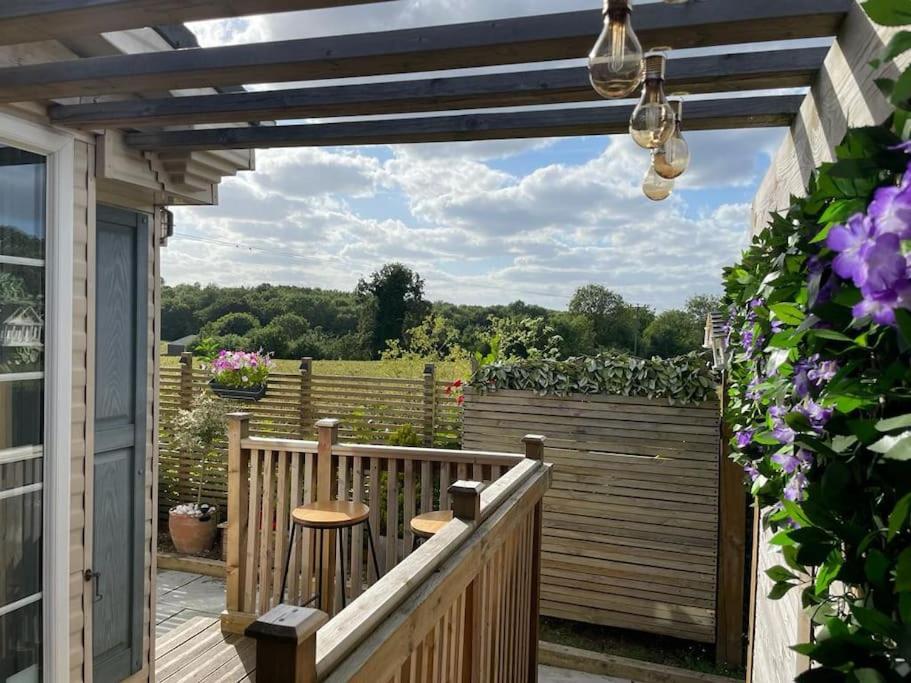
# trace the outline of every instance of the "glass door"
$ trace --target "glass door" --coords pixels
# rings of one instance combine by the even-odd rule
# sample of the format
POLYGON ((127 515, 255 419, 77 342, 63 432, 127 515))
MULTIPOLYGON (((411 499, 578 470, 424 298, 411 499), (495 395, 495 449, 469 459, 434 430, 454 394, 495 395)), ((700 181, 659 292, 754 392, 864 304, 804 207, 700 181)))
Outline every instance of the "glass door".
POLYGON ((46 283, 47 161, 44 157, 0 144, 0 683, 32 683, 42 680, 42 619, 44 482, 45 406, 45 345, 46 283))

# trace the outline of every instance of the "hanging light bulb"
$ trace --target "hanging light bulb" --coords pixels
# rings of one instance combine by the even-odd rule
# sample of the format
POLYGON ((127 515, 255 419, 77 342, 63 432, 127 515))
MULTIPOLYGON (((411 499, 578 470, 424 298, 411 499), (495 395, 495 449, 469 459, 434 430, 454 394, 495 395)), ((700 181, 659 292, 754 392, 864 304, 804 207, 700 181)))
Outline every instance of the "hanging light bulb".
POLYGON ((666 57, 663 52, 652 51, 645 56, 645 82, 640 100, 632 115, 630 123, 630 133, 635 142, 643 148, 656 149, 665 143, 674 132, 675 113, 669 104, 664 92, 664 85, 666 57))
POLYGON ((690 154, 688 144, 682 135, 682 112, 683 102, 679 98, 669 102, 675 111, 675 122, 674 131, 670 139, 655 151, 653 165, 658 175, 666 179, 674 179, 682 175, 688 168, 690 161, 690 154))
POLYGON ((668 198, 672 194, 674 187, 674 181, 662 177, 656 172, 655 165, 655 155, 653 151, 652 158, 652 162, 649 166, 644 179, 642 188, 645 196, 654 201, 662 201, 668 198))
POLYGON ((604 0, 604 28, 589 56, 589 70, 592 86, 603 97, 612 99, 628 96, 641 84, 643 75, 643 50, 631 24, 631 0, 604 0))

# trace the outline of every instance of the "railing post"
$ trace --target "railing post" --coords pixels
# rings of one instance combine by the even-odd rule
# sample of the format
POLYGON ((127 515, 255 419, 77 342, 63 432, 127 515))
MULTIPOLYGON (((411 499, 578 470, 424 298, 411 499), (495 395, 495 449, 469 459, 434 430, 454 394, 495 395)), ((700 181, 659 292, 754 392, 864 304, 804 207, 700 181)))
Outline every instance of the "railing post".
POLYGON ((248 627, 245 632, 246 636, 256 641, 256 672, 258 680, 273 683, 316 683, 316 633, 328 620, 328 615, 321 611, 281 604, 275 607, 248 627))
MULTIPOLYGON (((190 410, 193 402, 193 354, 189 352, 183 352, 180 356, 180 377, 178 395, 178 407, 182 410, 190 410)), ((198 454, 187 452, 180 454, 179 465, 175 484, 176 492, 176 498, 180 501, 191 499, 192 485, 191 481, 192 467, 192 458, 198 454)))
MULTIPOLYGON (((338 443, 339 419, 322 419, 316 423, 318 434, 317 477, 316 502, 328 502, 336 499, 336 492, 332 448, 338 443)), ((322 532, 321 562, 322 572, 319 578, 319 608, 329 614, 333 614, 333 605, 335 593, 334 580, 336 572, 336 534, 334 530, 327 530, 322 532)))
MULTIPOLYGON (((480 660, 483 615, 481 611, 481 588, 482 574, 479 572, 466 589, 466 596, 464 617, 462 661, 466 664, 462 667, 462 677, 460 683, 481 683, 480 660)), ((477 523, 480 519, 480 493, 483 486, 480 482, 457 481, 449 487, 448 491, 451 497, 453 514, 456 518, 464 521, 477 523)))
POLYGON ((311 433, 309 430, 312 423, 312 367, 313 359, 309 357, 302 358, 299 370, 300 376, 300 388, 299 397, 300 401, 299 414, 299 438, 302 440, 307 440, 311 433))
POLYGON ((436 377, 435 366, 432 362, 425 365, 423 377, 423 427, 424 445, 429 448, 433 447, 434 443, 436 419, 436 377))
POLYGON ((249 437, 250 413, 240 413, 228 414, 228 492, 226 560, 226 612, 238 613, 252 610, 242 603, 242 594, 247 568, 244 563, 244 554, 248 525, 248 464, 248 457, 242 446, 242 441, 249 437))
MULTIPOLYGON (((542 526, 543 518, 543 502, 539 501, 535 506, 532 537, 531 577, 532 581, 529 632, 529 662, 528 667, 530 683, 535 683, 538 679, 538 655, 541 579, 542 526)), ((526 458, 538 461, 543 463, 545 437, 540 435, 527 435, 522 439, 525 446, 526 458)))

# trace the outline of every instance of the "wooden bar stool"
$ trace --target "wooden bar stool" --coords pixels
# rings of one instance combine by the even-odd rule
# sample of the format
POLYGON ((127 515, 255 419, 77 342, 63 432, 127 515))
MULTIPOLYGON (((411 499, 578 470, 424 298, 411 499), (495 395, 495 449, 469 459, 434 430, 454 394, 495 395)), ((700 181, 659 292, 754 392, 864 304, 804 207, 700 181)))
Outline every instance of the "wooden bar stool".
POLYGON ((431 538, 453 519, 453 512, 449 510, 424 513, 415 517, 410 522, 410 526, 413 536, 412 552, 417 547, 419 538, 425 540, 431 538))
MULTIPOLYGON (((296 527, 317 531, 317 545, 319 557, 318 572, 320 578, 323 573, 323 535, 325 531, 336 531, 338 535, 342 605, 346 606, 344 546, 342 538, 342 530, 351 528, 362 523, 366 525, 368 541, 377 577, 381 577, 369 517, 370 511, 368 506, 361 503, 342 501, 325 501, 311 503, 294 509, 291 516, 291 525, 284 574, 281 591, 280 602, 284 599, 296 527)), ((318 592, 305 602, 303 606, 319 600, 320 596, 318 592)))

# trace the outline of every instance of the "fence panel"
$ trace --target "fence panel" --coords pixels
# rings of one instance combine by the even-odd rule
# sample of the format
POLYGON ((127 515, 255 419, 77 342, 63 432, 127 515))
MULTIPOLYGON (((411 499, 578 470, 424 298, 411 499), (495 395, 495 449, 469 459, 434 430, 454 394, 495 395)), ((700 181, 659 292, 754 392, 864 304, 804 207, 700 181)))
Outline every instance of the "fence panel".
MULTIPOLYGON (((394 435, 404 436, 409 427, 414 430, 413 438, 422 445, 455 449, 461 447, 461 408, 453 397, 446 393, 447 382, 437 382, 433 365, 428 363, 422 379, 327 376, 313 375, 311 359, 303 359, 299 373, 272 373, 265 398, 255 403, 229 401, 229 410, 239 410, 251 413, 250 430, 254 435, 272 439, 315 439, 316 433, 314 425, 318 417, 333 417, 341 420, 340 434, 341 440, 362 443, 386 443, 394 435)), ((207 475, 203 477, 199 453, 181 453, 171 446, 169 426, 179 410, 189 408, 195 396, 208 385, 204 370, 193 368, 193 358, 185 353, 179 368, 162 368, 159 390, 161 411, 160 436, 159 513, 164 520, 170 508, 177 504, 195 501, 201 483, 202 501, 218 505, 223 511, 227 503, 227 442, 220 444, 220 461, 207 469, 207 475)), ((399 467, 397 474, 403 476, 405 471, 399 467)), ((420 471, 413 476, 425 476, 420 471)))
POLYGON ((546 433, 548 460, 555 465, 553 486, 545 498, 542 579, 542 614, 591 623, 641 630, 707 642, 715 641, 718 528, 719 405, 678 406, 642 398, 594 396, 542 397, 529 392, 501 391, 467 397, 464 421, 464 447, 498 449, 529 432, 546 433))

